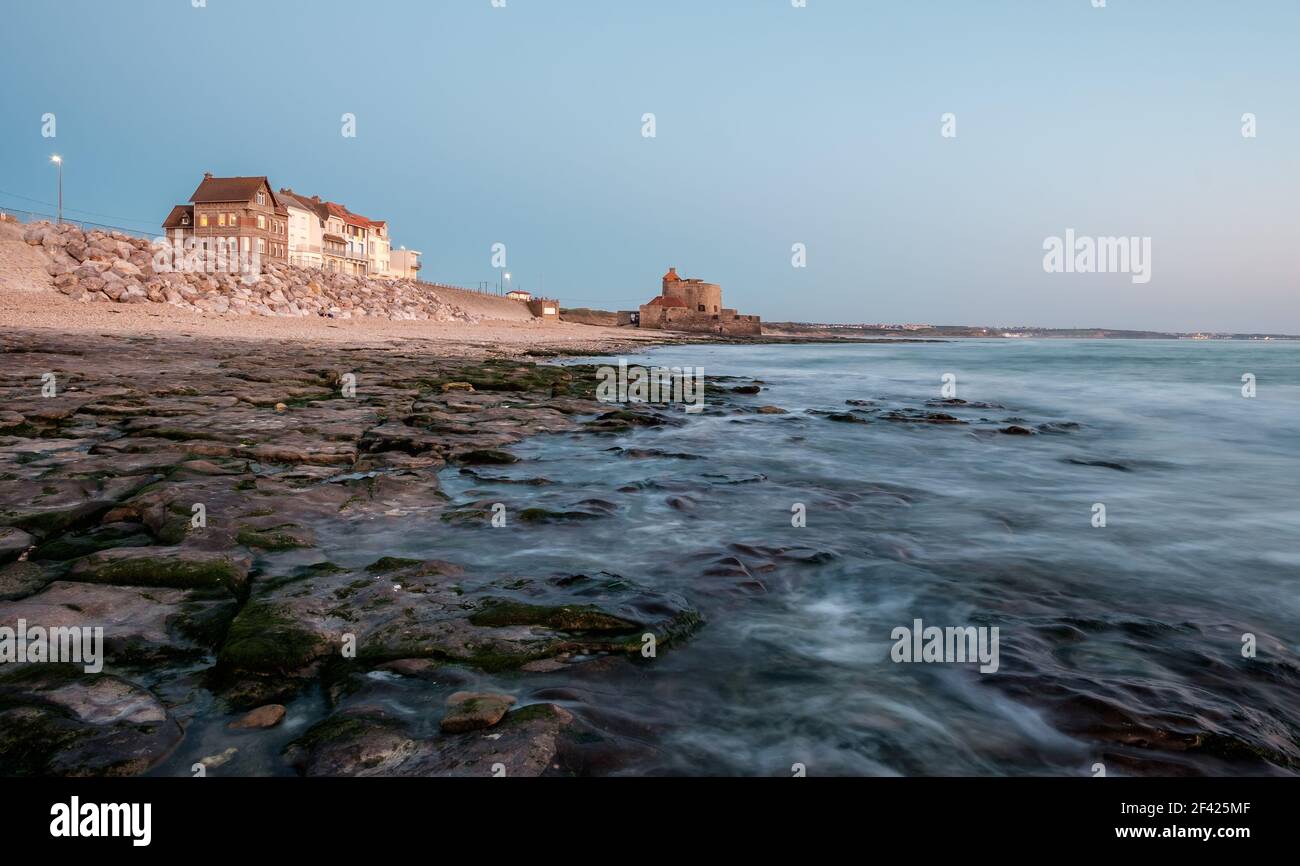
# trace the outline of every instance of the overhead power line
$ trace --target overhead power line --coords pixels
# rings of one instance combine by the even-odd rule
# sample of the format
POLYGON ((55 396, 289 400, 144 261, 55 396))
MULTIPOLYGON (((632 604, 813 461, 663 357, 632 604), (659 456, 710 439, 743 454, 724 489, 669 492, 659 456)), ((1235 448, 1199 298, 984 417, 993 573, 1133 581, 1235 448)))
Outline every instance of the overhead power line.
MULTIPOLYGON (((136 223, 152 225, 155 221, 124 217, 88 211, 64 206, 64 212, 77 213, 85 215, 136 223)), ((53 203, 6 191, 0 189, 0 194, 53 208, 57 206, 53 203)))

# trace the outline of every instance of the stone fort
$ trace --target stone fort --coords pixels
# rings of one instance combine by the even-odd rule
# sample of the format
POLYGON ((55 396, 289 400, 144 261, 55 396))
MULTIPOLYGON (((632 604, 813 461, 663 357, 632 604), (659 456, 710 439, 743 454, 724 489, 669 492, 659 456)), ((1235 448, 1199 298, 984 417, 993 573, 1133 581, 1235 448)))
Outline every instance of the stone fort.
POLYGON ((739 315, 735 309, 723 308, 721 286, 698 279, 684 279, 678 275, 676 268, 672 266, 662 279, 662 293, 639 308, 639 313, 623 312, 619 314, 619 324, 636 324, 641 328, 645 328, 743 335, 761 335, 761 322, 759 316, 739 315))

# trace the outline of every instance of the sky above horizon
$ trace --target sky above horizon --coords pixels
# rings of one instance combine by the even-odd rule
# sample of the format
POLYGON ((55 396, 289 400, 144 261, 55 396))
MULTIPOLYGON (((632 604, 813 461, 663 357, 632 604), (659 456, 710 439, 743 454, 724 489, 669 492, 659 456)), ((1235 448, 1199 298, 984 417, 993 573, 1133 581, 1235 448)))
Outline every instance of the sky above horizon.
POLYGON ((273 187, 320 195, 390 225, 393 243, 424 252, 424 279, 472 286, 497 280, 491 246, 504 243, 514 286, 559 297, 564 305, 626 310, 650 300, 666 268, 722 284, 725 305, 772 320, 1004 325, 1300 333, 1300 1, 1110 0, 1100 9, 1089 0, 809 0, 802 9, 785 0, 509 0, 503 9, 486 0, 209 0, 199 9, 189 0, 50 0, 6 5, 1 42, 0 209, 49 211, 57 191, 50 153, 64 156, 64 215, 154 233, 172 205, 188 199, 204 173, 269 176, 273 187), (1047 273, 1044 242, 1071 229, 1081 237, 1150 237, 1150 281, 1138 284, 1128 273, 1047 273), (44 114, 56 115, 56 137, 42 137, 44 114), (793 267, 794 244, 806 245, 806 267, 793 267), (356 137, 343 136, 343 114, 355 115, 356 137), (1246 113, 1255 115, 1256 137, 1241 134, 1246 113), (947 113, 955 115, 956 137, 942 135, 947 113), (646 113, 655 115, 655 137, 644 136, 646 113))

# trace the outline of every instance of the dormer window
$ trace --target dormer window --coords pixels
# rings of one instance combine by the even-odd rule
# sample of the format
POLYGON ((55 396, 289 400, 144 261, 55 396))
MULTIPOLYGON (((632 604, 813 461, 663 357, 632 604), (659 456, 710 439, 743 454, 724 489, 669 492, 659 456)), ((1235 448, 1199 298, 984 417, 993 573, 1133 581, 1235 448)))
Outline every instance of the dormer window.
POLYGON ((265 205, 265 191, 259 191, 256 197, 258 205, 265 205))

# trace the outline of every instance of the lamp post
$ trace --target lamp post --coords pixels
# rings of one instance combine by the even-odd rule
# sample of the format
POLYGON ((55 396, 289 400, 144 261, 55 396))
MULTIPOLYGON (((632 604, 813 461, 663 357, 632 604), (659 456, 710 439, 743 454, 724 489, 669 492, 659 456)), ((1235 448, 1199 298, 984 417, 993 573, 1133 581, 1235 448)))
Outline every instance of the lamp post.
POLYGON ((58 178, 58 199, 57 224, 61 225, 62 205, 62 157, 56 154, 51 156, 51 162, 57 166, 58 178))
POLYGON ((511 275, 509 272, 505 272, 504 275, 503 293, 509 293, 509 282, 511 279, 511 275))

